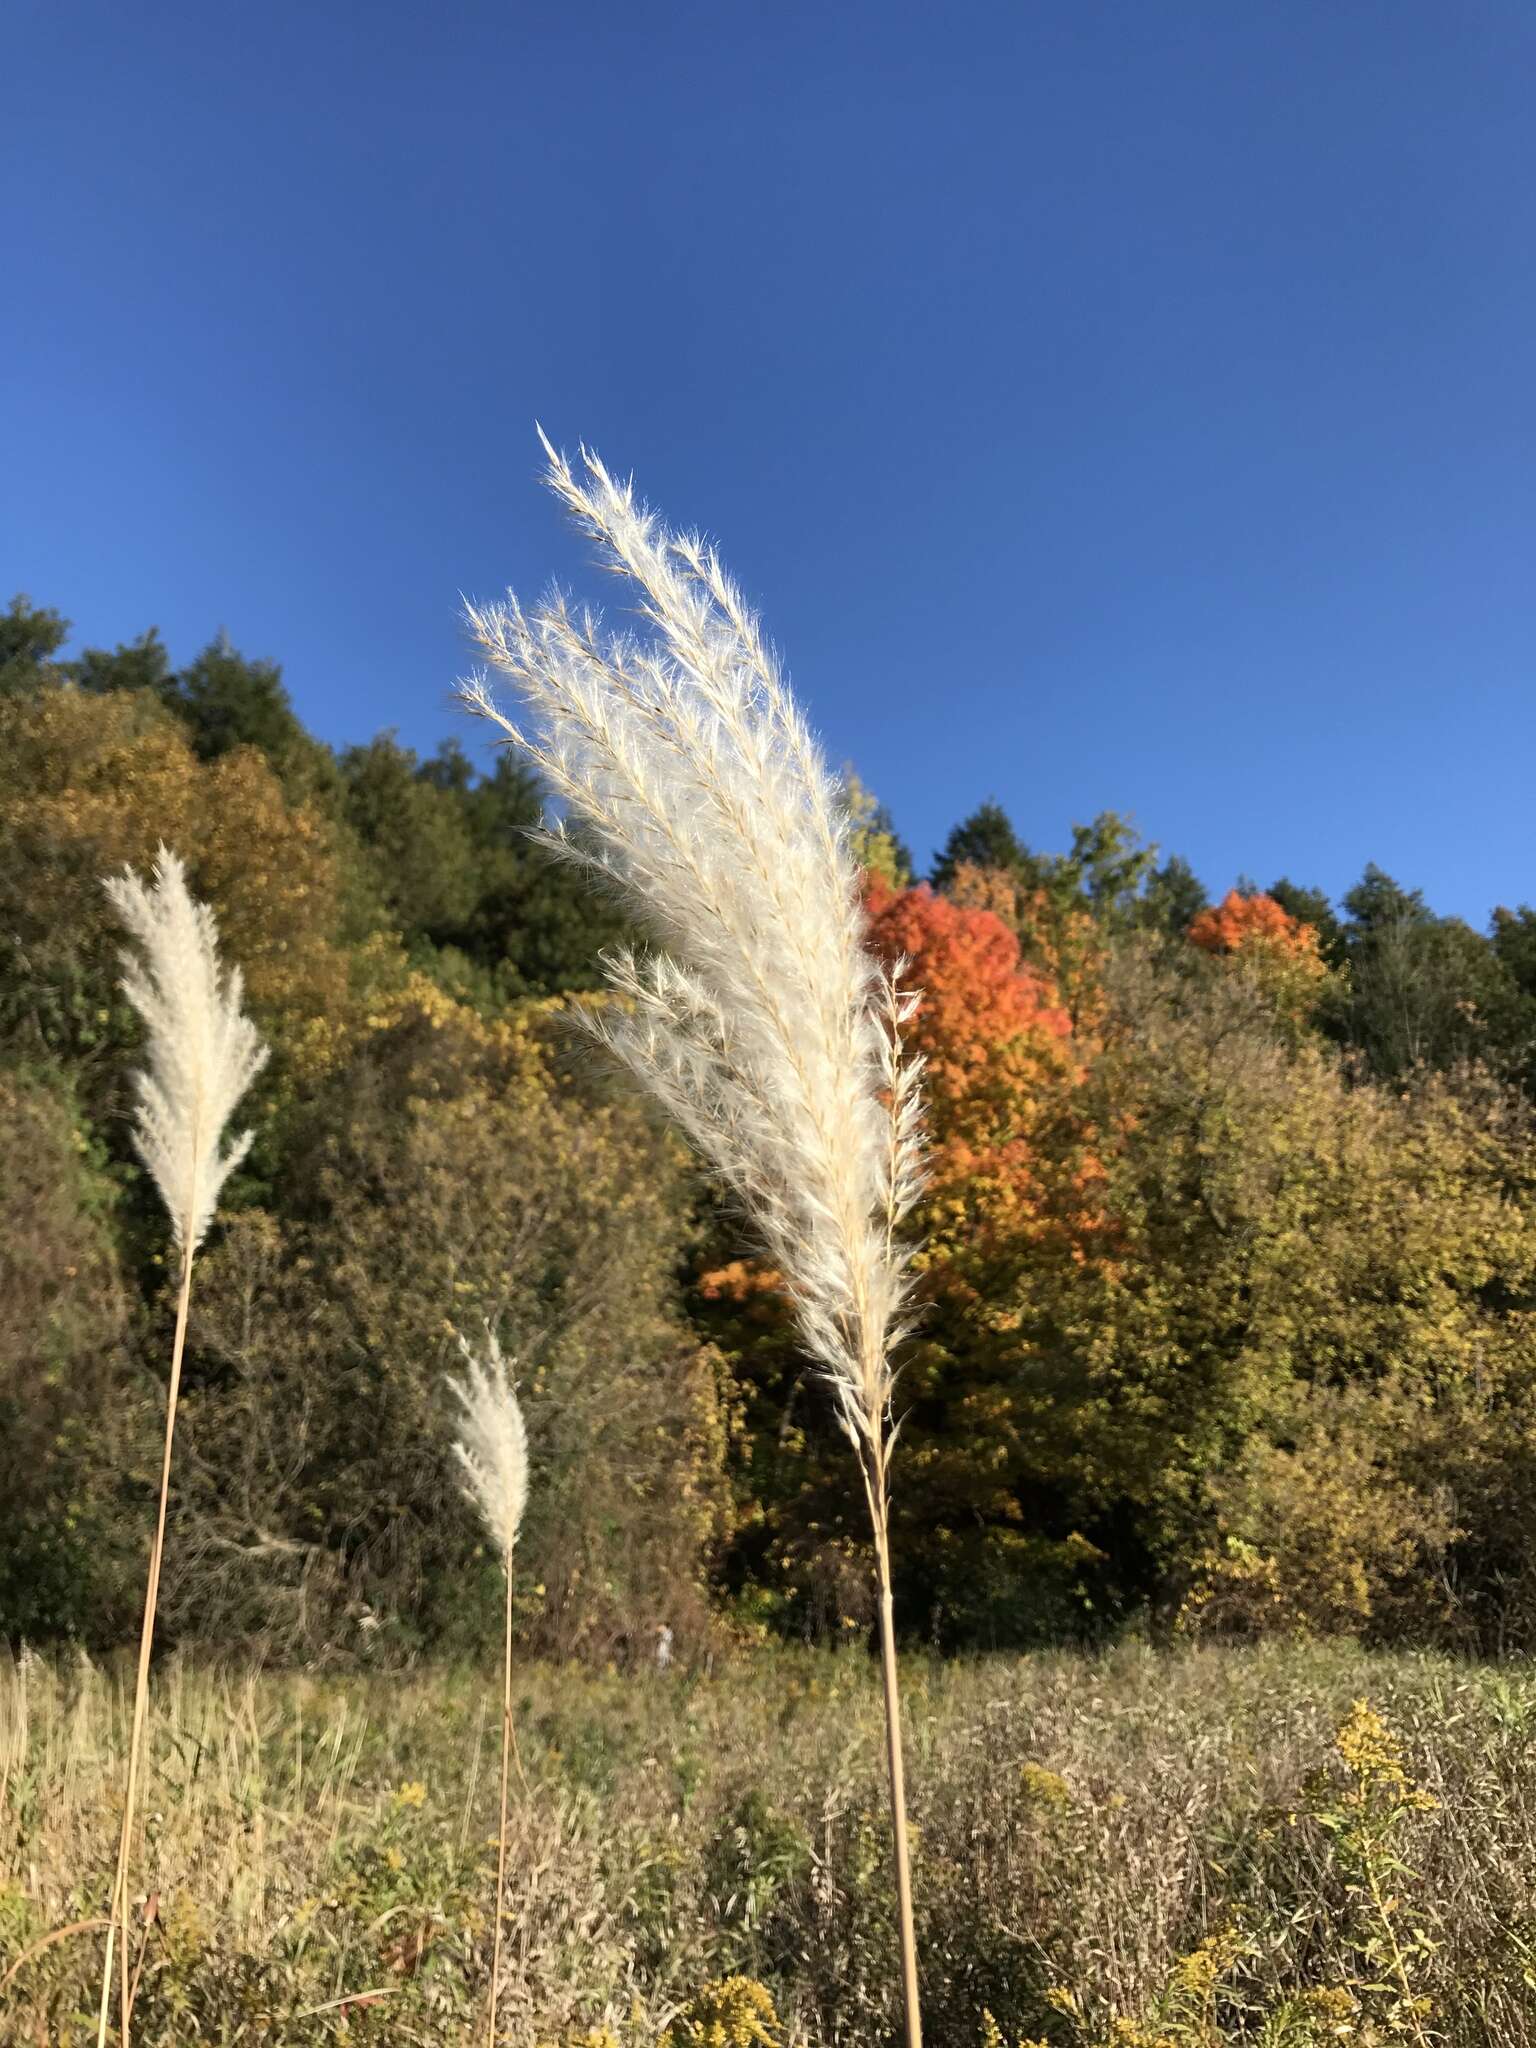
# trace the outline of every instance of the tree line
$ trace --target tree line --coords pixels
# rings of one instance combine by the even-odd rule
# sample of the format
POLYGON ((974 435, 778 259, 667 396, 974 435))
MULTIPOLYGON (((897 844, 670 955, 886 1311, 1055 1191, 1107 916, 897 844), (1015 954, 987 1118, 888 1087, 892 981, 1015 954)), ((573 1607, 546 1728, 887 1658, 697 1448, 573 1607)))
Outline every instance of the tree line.
MULTIPOLYGON (((136 1042, 101 877, 170 844, 213 907, 273 1056, 259 1083, 258 1144, 230 1187, 194 1305, 163 1611, 169 1633, 309 1658, 392 1657, 483 1642, 499 1619, 497 1568, 451 1484, 443 1384, 459 1328, 490 1322, 528 1388, 537 1482, 519 1563, 518 1614, 539 1647, 605 1657, 644 1650, 664 1624, 686 1645, 722 1626, 835 1636, 868 1626, 864 1541, 827 1398, 796 1347, 781 1287, 688 1158, 618 1079, 575 1051, 564 1012, 598 996, 597 953, 626 934, 615 910, 529 839, 545 794, 508 756, 482 775, 453 741, 424 760, 389 734, 337 751, 303 729, 276 668, 217 641, 179 670, 156 634, 65 661, 66 620, 18 598, 0 626, 0 1634, 110 1644, 131 1633, 155 1460, 168 1280, 122 1092, 136 1042)), ((993 801, 957 827, 924 881, 881 807, 850 776, 846 793, 874 946, 912 960, 932 1138, 918 1330, 903 1358, 896 1523, 906 1630, 954 1647, 1082 1638, 1138 1622, 1179 1632, 1311 1631, 1505 1648, 1536 1634, 1536 1203, 1536 911, 1499 908, 1481 933, 1374 867, 1339 903, 1284 877, 1209 899, 1195 875, 1106 812, 1054 855, 1029 848, 993 801)))

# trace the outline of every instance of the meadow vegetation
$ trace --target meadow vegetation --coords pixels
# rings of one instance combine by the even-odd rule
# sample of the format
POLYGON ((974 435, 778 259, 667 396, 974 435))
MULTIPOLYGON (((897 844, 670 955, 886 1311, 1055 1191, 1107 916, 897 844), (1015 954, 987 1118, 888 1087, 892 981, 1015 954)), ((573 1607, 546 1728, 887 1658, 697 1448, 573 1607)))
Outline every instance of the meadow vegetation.
MULTIPOLYGON (((1113 1651, 952 1660, 909 1656, 905 1672, 924 2023, 941 2048, 1044 2041, 1052 2048, 1220 2048, 1236 2043, 1521 2044, 1535 2040, 1536 1680, 1529 1672, 1331 1646, 1155 1650, 1127 1644, 1113 1651)), ((518 1667, 506 1906, 502 2037, 520 2047, 755 2042, 753 2011, 774 2042, 865 2048, 898 2028, 879 1675, 866 1655, 767 1647, 689 1671, 616 1673, 542 1661, 518 1667), (701 2018, 736 1978, 763 1988, 723 1994, 738 2018, 712 2034, 701 2018)), ((485 1667, 369 1676, 260 1674, 175 1660, 157 1680, 146 1797, 156 1916, 134 1932, 141 2048, 242 2041, 460 2043, 476 2037, 487 1987, 496 1827, 499 1688, 485 1667)), ((85 1661, 27 1657, 0 1679, 0 1977, 47 1934, 99 1916, 110 1882, 130 1692, 85 1661)), ((0 2040, 72 2048, 93 2039, 100 1938, 78 1931, 31 1955, 0 1992, 0 2040)))
MULTIPOLYGON (((0 1634, 110 1648, 135 1627, 175 1289, 160 1221, 129 1141, 139 1026, 116 986, 118 936, 100 877, 174 843, 218 925, 272 1059, 240 1111, 257 1140, 225 1194, 193 1295, 161 1615, 169 1639, 322 1662, 460 1652, 498 1640, 500 1576, 452 1482, 441 1383, 461 1331, 492 1323, 526 1375, 535 1475, 515 1603, 528 1648, 597 1658, 639 1653, 662 1625, 697 1645, 723 1607, 798 1639, 835 1640, 871 1623, 866 1517, 833 1406, 801 1351, 783 1281, 628 1087, 575 1049, 570 1014, 600 1004, 598 950, 626 935, 623 913, 526 838, 545 800, 537 774, 505 754, 483 775, 453 743, 423 761, 388 736, 337 753, 303 731, 274 668, 216 643, 178 672, 155 637, 62 661, 60 618, 19 600, 0 621, 0 1492, 0 1634)), ((1054 856, 1029 849, 994 803, 959 826, 924 884, 877 804, 851 780, 847 798, 874 948, 925 992, 910 1033, 926 1064, 931 1178, 914 1221, 921 1323, 903 1358, 904 1468, 892 1504, 903 1632, 959 1649, 1095 1638, 1128 1622, 1246 1636, 1299 1629, 1500 1653, 1535 1635, 1536 1139, 1536 914, 1500 909, 1483 936, 1373 869, 1340 907, 1283 880, 1210 902, 1190 871, 1105 815, 1054 856)))
POLYGON ((919 1981, 931 2048, 1308 2048, 1324 2042, 1521 2043, 1536 2030, 1535 1809, 1526 1755, 1536 1606, 1536 911, 1498 908, 1481 934, 1372 867, 1339 905, 1284 878, 1219 898, 1110 812, 1043 854, 989 801, 954 830, 926 880, 857 776, 830 777, 754 621, 703 543, 665 530, 593 460, 580 478, 550 451, 554 490, 639 588, 652 640, 614 639, 566 605, 472 609, 470 626, 534 715, 526 733, 478 679, 463 694, 513 745, 483 774, 452 741, 422 760, 389 734, 337 751, 303 730, 275 668, 217 641, 179 672, 156 636, 63 659, 66 622, 17 598, 0 628, 0 2041, 106 2043, 93 1980, 113 1921, 120 2043, 175 2042, 506 2039, 531 2048, 806 2048, 919 2040, 919 1981), (124 985, 115 910, 142 947, 124 985), (470 1343, 457 1413, 444 1382, 470 1343))

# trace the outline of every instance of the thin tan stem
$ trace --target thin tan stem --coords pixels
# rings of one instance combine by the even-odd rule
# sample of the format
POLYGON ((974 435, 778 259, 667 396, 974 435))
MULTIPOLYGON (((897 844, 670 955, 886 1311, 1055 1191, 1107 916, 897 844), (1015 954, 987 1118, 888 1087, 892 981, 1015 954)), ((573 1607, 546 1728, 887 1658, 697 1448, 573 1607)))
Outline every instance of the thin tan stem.
POLYGON ((174 1432, 188 1317, 193 1256, 190 1247, 184 1255, 172 1352, 157 1523, 150 1559, 143 1613, 124 1807, 98 2020, 97 2048, 105 2048, 115 1946, 120 1964, 120 2048, 129 2048, 131 2001, 128 1931, 128 1900, 133 1828, 138 1797, 144 1732, 147 1717, 150 1665, 165 1537, 174 1432))
POLYGON ((507 1845, 509 1770, 513 1741, 512 1697, 512 1552, 510 1546, 504 1559, 506 1590, 504 1625, 503 1690, 503 1716, 497 1874, 494 1901, 494 1930, 487 2041, 487 2048, 495 2048, 502 1945, 503 1906, 507 1845))
POLYGON ((877 1571, 883 1687, 901 1961, 906 2048, 922 2048, 921 2010, 911 1885, 898 1670, 894 1625, 888 1506, 882 1454, 871 1464, 864 1457, 866 1491, 873 1529, 877 1571))

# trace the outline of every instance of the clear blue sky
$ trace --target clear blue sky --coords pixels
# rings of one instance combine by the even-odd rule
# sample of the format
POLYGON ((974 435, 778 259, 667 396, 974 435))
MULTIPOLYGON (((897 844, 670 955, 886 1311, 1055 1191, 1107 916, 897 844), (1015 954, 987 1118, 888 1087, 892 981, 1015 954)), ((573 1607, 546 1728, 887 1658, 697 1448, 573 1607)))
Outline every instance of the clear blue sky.
POLYGON ((302 716, 334 742, 390 726, 423 748, 454 727, 458 591, 536 590, 581 557, 536 486, 535 416, 564 444, 587 438, 677 520, 708 527, 762 609, 834 758, 854 760, 921 856, 989 793, 1044 847, 1102 807, 1123 809, 1213 886, 1282 872, 1341 891, 1372 858, 1480 924, 1493 903, 1536 895, 1536 14, 1527 0, 1220 0, 797 4, 121 4, 10 0, 4 33, 1 585, 67 611, 81 641, 110 645, 155 622, 182 659, 224 626, 242 651, 279 658, 302 716))

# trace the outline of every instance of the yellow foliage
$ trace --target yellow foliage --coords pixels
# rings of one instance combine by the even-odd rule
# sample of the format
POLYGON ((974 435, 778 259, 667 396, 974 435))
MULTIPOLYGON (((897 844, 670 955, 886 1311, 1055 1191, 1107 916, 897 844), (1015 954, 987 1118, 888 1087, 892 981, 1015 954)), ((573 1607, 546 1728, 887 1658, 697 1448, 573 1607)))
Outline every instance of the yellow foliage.
POLYGON ((1043 1807, 1061 1809, 1070 1805, 1072 1796, 1066 1781, 1058 1773, 1031 1761, 1027 1761, 1021 1766, 1020 1775, 1021 1785, 1027 1799, 1043 1807))
POLYGON ((1401 1742, 1375 1709, 1365 1699, 1356 1699, 1335 1737, 1335 1747, 1345 1767, 1355 1782, 1355 1796, 1362 1799, 1384 1791, 1406 1808, 1423 1811, 1434 1810, 1438 1802, 1409 1779, 1404 1768, 1401 1742))
POLYGON ((706 1984, 662 2036, 660 2048, 780 2048, 780 2025, 772 1997, 763 1984, 749 1977, 733 1976, 706 1984))
POLYGON ((905 868, 901 850, 893 833, 882 825, 880 804, 850 768, 845 768, 842 775, 844 809, 851 853, 860 866, 895 888, 904 886, 911 877, 905 868))
POLYGON ((203 762, 171 715, 133 692, 94 697, 61 687, 3 705, 0 716, 0 831, 33 895, 47 897, 50 922, 107 957, 110 948, 99 878, 126 863, 143 870, 163 841, 186 860, 193 891, 218 913, 224 955, 242 966, 252 1011, 290 1067, 311 1074, 324 1071, 347 1051, 356 978, 390 974, 393 949, 377 944, 349 950, 341 943, 345 879, 331 827, 316 811, 289 801, 266 759, 249 747, 203 762))

